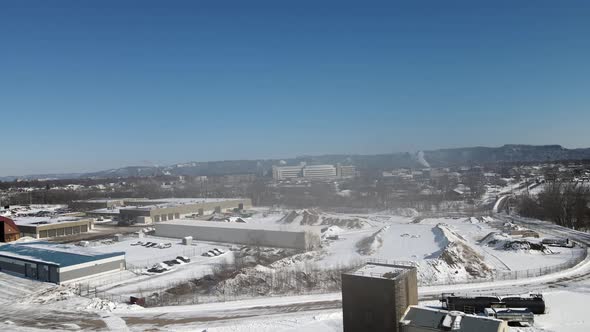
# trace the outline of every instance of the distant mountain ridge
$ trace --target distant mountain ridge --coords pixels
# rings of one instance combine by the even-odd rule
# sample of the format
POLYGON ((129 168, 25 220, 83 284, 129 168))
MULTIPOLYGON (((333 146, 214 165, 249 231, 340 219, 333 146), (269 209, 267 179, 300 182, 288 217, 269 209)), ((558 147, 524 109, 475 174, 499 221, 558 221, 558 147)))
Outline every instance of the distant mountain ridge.
POLYGON ((501 162, 537 162, 563 160, 575 160, 590 159, 590 148, 578 149, 567 149, 559 145, 518 145, 512 144, 499 147, 475 147, 433 150, 424 152, 424 158, 429 162, 432 167, 444 167, 473 164, 487 164, 501 162))
POLYGON ((558 145, 518 145, 512 144, 499 147, 474 147, 443 149, 424 151, 416 153, 400 153, 369 155, 328 155, 300 157, 285 159, 251 160, 236 160, 182 163, 168 166, 132 166, 96 172, 83 173, 51 174, 0 177, 0 181, 47 179, 111 178, 144 177, 164 175, 207 176, 234 174, 255 174, 264 175, 269 173, 273 165, 306 163, 313 164, 338 164, 354 165, 359 169, 379 171, 397 168, 451 167, 455 166, 488 164, 502 162, 538 162, 564 160, 575 160, 590 159, 590 148, 576 149, 568 149, 558 145))

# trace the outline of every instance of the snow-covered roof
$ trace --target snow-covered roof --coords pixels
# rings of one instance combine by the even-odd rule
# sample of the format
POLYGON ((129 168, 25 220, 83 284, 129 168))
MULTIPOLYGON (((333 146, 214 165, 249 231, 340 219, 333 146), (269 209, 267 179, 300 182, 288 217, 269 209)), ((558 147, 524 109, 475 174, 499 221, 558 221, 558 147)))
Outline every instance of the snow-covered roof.
POLYGON ((289 225, 267 224, 255 224, 234 222, 210 221, 204 221, 185 219, 179 219, 165 222, 156 223, 156 227, 161 224, 166 225, 166 224, 177 225, 202 227, 221 228, 243 229, 248 230, 258 229, 265 230, 271 230, 286 232, 302 232, 308 230, 320 232, 321 226, 297 226, 289 225))
POLYGON ((55 217, 14 217, 13 220, 18 226, 35 226, 51 224, 63 223, 72 222, 76 222, 87 218, 76 217, 68 216, 59 216, 55 217))
MULTIPOLYGON (((119 214, 121 208, 124 208, 122 207, 115 207, 113 208, 104 208, 87 211, 87 213, 92 214, 112 214, 116 215, 119 214)), ((129 207, 123 207, 126 208, 131 208, 129 207)))
POLYGON ((101 198, 99 199, 95 199, 81 200, 77 200, 73 202, 92 203, 103 203, 114 202, 118 202, 126 200, 131 200, 129 199, 119 199, 105 198, 101 198))
POLYGON ((120 208, 127 210, 149 210, 159 208, 168 208, 180 206, 185 205, 200 204, 205 203, 212 203, 236 200, 241 200, 241 198, 163 198, 165 199, 134 200, 134 202, 141 206, 127 206, 120 208))
POLYGON ((401 319, 402 325, 420 327, 437 331, 448 330, 468 332, 478 331, 479 332, 490 332, 505 331, 501 329, 507 325, 504 321, 493 318, 470 315, 455 311, 448 311, 418 306, 410 306, 404 315, 401 319))
POLYGON ((399 264, 400 265, 373 263, 368 263, 358 269, 354 271, 349 273, 350 274, 370 277, 377 278, 390 279, 394 279, 408 271, 414 268, 409 261, 408 263, 403 265, 399 264))

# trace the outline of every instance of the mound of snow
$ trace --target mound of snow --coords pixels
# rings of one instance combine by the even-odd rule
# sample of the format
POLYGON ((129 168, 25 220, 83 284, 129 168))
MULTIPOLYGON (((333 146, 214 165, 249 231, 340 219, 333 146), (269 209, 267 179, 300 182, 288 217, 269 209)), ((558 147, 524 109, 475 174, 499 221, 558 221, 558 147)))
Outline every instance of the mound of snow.
POLYGON ((419 216, 420 216, 420 214, 416 209, 410 208, 397 208, 392 211, 394 215, 397 215, 410 218, 415 218, 419 216))
POLYGON ((65 301, 77 296, 75 290, 71 288, 64 286, 55 286, 37 293, 32 294, 28 296, 20 301, 22 303, 35 303, 44 304, 61 301, 65 301))
POLYGON ((93 298, 90 302, 86 307, 85 309, 88 310, 111 311, 112 311, 117 307, 116 303, 98 298, 93 298))
POLYGON ((440 230, 448 242, 445 248, 440 254, 438 258, 428 259, 419 263, 418 272, 420 279, 424 284, 434 284, 444 282, 453 282, 476 278, 488 278, 493 272, 492 268, 484 262, 484 258, 473 249, 464 238, 449 228, 444 224, 439 224, 435 227, 440 230))
POLYGON ((295 255, 281 259, 269 265, 269 268, 274 269, 288 267, 294 267, 299 264, 318 260, 322 254, 320 251, 311 251, 295 255))
POLYGON ((88 304, 86 305, 85 310, 92 311, 103 311, 126 310, 139 310, 144 309, 140 306, 114 302, 98 298, 92 298, 88 304))
POLYGON ((351 197, 352 193, 352 191, 347 189, 348 190, 344 190, 337 192, 337 196, 338 195, 342 197, 351 197))
POLYGON ((344 232, 345 230, 337 226, 330 226, 324 231, 322 235, 322 239, 333 236, 338 235, 344 232))

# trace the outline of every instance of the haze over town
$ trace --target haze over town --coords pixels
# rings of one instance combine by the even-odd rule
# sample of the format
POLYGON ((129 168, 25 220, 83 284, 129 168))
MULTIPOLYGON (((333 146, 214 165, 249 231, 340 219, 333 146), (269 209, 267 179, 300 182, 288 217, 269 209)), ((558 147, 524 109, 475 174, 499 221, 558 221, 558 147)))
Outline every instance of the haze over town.
POLYGON ((0 182, 0 331, 236 331, 419 332, 423 331, 578 332, 589 331, 590 273, 590 109, 590 43, 590 4, 586 1, 331 1, 111 1, 6 1, 0 1, 0 111, 2 127, 0 182))

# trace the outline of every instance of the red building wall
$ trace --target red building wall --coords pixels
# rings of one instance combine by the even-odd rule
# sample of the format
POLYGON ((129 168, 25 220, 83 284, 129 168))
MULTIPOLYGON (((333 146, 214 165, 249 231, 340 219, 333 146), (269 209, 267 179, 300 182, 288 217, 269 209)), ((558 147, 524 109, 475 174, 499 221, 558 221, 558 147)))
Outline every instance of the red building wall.
POLYGON ((20 238, 20 232, 17 225, 14 222, 14 221, 8 218, 0 216, 0 242, 9 242, 17 240, 20 238))

